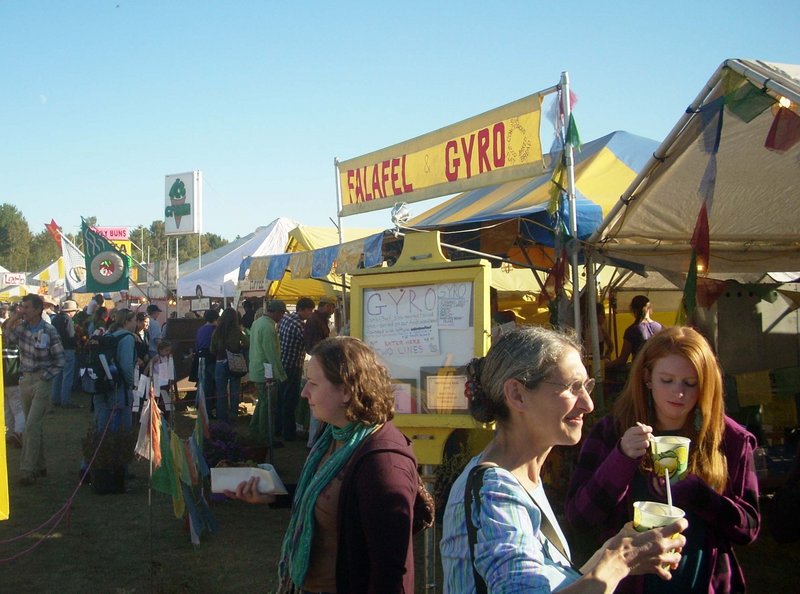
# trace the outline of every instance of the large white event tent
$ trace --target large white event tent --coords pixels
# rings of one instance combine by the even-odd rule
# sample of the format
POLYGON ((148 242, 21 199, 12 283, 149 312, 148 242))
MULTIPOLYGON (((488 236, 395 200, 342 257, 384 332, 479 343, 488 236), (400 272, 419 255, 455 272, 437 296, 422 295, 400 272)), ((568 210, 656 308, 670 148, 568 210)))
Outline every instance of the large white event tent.
POLYGON ((201 293, 203 297, 234 297, 241 263, 243 258, 251 256, 263 256, 283 253, 289 237, 289 232, 300 224, 292 219, 282 217, 275 220, 265 227, 259 227, 256 231, 241 239, 236 247, 218 259, 177 280, 178 297, 194 297, 201 293))
POLYGON ((726 279, 735 273, 753 273, 762 276, 768 271, 800 270, 800 210, 796 205, 800 191, 800 116, 800 66, 730 58, 720 66, 594 234, 588 240, 607 261, 669 272, 686 273, 690 262, 692 237, 704 195, 703 184, 713 183, 713 198, 708 213, 710 248, 709 272, 726 279), (719 149, 708 144, 716 134, 719 149), (710 164, 713 155, 715 171, 710 164))

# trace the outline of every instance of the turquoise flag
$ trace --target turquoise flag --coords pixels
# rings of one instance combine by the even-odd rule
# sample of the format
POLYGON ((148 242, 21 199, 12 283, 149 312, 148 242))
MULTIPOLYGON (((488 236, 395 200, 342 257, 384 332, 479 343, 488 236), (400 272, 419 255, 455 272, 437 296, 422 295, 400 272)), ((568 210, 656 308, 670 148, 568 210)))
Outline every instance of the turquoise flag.
POLYGON ((83 218, 81 229, 84 242, 84 251, 86 274, 86 292, 101 293, 114 291, 129 290, 129 261, 128 256, 120 252, 106 239, 90 228, 83 218))

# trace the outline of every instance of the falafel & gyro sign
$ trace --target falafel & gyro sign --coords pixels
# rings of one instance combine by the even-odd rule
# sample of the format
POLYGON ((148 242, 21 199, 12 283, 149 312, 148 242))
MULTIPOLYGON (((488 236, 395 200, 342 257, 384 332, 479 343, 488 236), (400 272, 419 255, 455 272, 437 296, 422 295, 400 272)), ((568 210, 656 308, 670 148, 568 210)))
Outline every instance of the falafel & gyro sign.
POLYGON ((341 216, 388 208, 400 201, 408 203, 537 175, 543 172, 542 149, 539 135, 542 94, 534 94, 441 129, 365 155, 337 163, 341 197, 341 216))

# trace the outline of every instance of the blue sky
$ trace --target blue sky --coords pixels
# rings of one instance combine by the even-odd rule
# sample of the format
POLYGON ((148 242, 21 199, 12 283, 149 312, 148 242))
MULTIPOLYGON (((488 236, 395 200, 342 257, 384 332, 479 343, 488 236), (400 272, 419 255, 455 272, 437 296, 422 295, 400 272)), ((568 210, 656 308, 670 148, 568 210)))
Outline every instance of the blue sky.
MULTIPOLYGON (((795 0, 769 2, 538 2, 287 2, 253 1, 205 2, 138 0, 0 0, 0 201, 17 205, 36 233, 53 217, 67 232, 77 231, 82 216, 95 216, 103 226, 137 226, 163 217, 164 175, 202 169, 205 178, 203 229, 231 240, 284 215, 308 225, 329 226, 337 214, 333 158, 347 159, 435 130, 555 84, 566 69, 579 100, 574 111, 582 138, 587 141, 620 129, 661 141, 720 63, 728 57, 800 64, 800 4, 795 0)), ((388 210, 344 218, 346 227, 391 227, 388 210)), ((410 205, 416 215, 438 202, 434 200, 410 205)))

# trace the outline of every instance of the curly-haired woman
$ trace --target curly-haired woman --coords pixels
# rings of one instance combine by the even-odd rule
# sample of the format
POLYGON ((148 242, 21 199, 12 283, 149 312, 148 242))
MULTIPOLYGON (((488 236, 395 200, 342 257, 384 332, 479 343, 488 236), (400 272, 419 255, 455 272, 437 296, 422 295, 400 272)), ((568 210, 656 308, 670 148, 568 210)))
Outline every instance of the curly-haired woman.
MULTIPOLYGON (((327 426, 312 449, 302 471, 293 499, 291 520, 284 538, 279 569, 280 592, 409 593, 414 592, 414 570, 412 538, 415 502, 419 493, 416 460, 408 440, 392 423, 394 402, 389 373, 369 346, 353 337, 326 338, 312 349, 302 396, 308 400, 312 413, 327 426)), ((236 492, 227 494, 254 503, 271 503, 275 498, 257 492, 258 479, 240 484, 236 492)))

